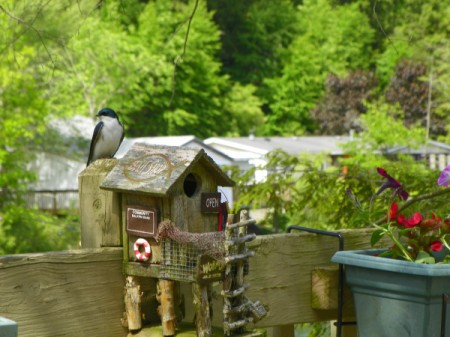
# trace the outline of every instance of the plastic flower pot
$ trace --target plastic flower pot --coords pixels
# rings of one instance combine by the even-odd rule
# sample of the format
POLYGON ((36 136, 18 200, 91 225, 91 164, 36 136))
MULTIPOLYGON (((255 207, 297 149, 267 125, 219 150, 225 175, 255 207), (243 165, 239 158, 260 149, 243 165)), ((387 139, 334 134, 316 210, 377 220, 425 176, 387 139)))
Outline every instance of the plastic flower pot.
MULTIPOLYGON (((450 264, 420 264, 376 256, 383 250, 360 250, 358 251, 339 251, 333 257, 331 261, 345 265, 346 280, 352 291, 356 314, 358 336, 363 337, 441 337, 442 307, 442 297, 444 293, 450 294, 450 264)), ((446 316, 446 337, 450 337, 450 307, 446 316)))

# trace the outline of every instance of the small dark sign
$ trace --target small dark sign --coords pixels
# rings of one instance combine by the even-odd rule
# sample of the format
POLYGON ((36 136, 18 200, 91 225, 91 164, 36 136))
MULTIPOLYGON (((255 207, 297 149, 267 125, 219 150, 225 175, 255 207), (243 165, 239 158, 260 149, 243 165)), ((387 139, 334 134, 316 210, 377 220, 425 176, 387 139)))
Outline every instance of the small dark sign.
POLYGON ((127 204, 126 211, 127 209, 126 229, 129 234, 131 234, 142 237, 153 237, 156 235, 157 227, 157 209, 140 206, 128 206, 127 204))
POLYGON ((220 208, 221 194, 222 193, 216 192, 213 192, 209 193, 202 193, 201 198, 201 212, 204 213, 219 213, 220 208))
POLYGON ((205 284, 213 282, 221 281, 223 276, 224 266, 223 262, 214 259, 210 257, 205 255, 201 255, 198 259, 197 268, 197 282, 200 284, 205 284))

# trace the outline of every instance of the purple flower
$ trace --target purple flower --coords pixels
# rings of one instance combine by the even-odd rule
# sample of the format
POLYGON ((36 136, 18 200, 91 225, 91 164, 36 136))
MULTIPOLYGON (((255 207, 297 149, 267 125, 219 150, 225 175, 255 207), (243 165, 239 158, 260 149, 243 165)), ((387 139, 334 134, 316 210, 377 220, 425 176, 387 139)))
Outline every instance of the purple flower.
POLYGON ((380 195, 384 190, 390 188, 394 189, 394 196, 399 195, 403 200, 407 200, 409 195, 403 188, 401 184, 395 179, 388 174, 387 171, 382 168, 378 167, 377 172, 382 176, 386 178, 387 178, 387 180, 379 189, 376 193, 376 195, 380 195))
POLYGON ((437 184, 441 186, 449 186, 450 184, 450 165, 448 165, 441 173, 437 181, 437 184))

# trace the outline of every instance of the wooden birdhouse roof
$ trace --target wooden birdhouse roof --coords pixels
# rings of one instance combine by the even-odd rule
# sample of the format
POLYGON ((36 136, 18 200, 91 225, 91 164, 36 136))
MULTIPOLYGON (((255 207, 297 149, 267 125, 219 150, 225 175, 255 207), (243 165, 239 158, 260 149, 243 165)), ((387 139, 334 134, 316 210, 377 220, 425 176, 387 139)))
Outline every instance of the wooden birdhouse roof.
POLYGON ((150 145, 140 143, 136 143, 131 148, 107 176, 100 187, 104 189, 116 191, 139 192, 157 196, 163 196, 170 195, 177 184, 182 182, 195 165, 204 165, 209 173, 216 179, 219 186, 233 186, 234 182, 224 173, 206 153, 203 149, 150 145))

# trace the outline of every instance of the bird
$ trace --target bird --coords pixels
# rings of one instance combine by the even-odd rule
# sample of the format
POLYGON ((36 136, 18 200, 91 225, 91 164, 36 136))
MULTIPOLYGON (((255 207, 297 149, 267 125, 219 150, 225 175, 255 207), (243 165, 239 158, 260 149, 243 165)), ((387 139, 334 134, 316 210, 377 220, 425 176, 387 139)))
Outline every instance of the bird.
POLYGON ((124 128, 122 124, 119 120, 119 118, 115 111, 107 107, 100 110, 96 115, 100 120, 95 127, 92 137, 87 165, 88 166, 97 159, 106 158, 112 158, 117 151, 124 137, 124 128))

